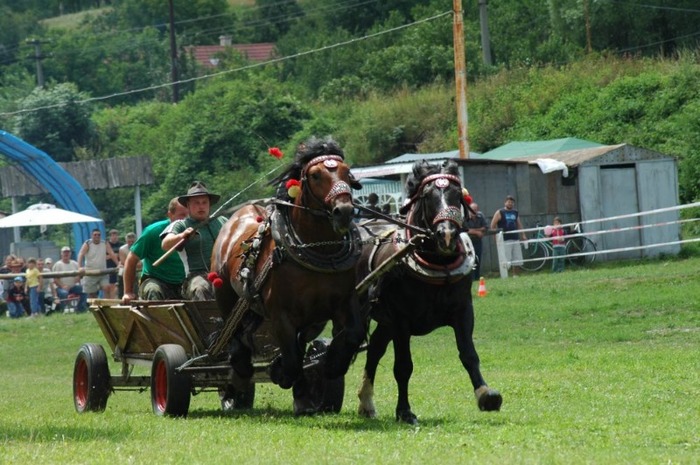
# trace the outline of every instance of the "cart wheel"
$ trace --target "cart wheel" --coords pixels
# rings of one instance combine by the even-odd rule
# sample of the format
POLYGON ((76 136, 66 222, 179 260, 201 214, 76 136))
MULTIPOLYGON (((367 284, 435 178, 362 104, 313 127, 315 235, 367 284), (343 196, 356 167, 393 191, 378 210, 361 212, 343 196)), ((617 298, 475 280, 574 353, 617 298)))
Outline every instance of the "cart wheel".
POLYGON ((75 410, 79 413, 90 411, 104 411, 111 391, 110 384, 110 374, 106 354, 102 346, 86 342, 80 349, 75 360, 73 378, 73 394, 75 410))
POLYGON ((243 391, 236 390, 232 385, 228 385, 226 388, 218 390, 221 402, 221 407, 223 411, 229 411, 249 409, 253 407, 255 396, 255 384, 253 382, 243 391))
POLYGON ((325 362, 330 341, 329 339, 318 339, 312 341, 306 355, 305 362, 305 375, 309 383, 311 394, 315 399, 320 412, 338 413, 342 408, 345 389, 344 376, 329 380, 323 376, 325 362))
POLYGON ((151 402, 154 413, 159 416, 173 416, 178 417, 187 415, 190 403, 191 381, 188 375, 176 371, 176 369, 185 363, 188 359, 184 350, 180 345, 172 344, 166 344, 158 347, 155 353, 152 365, 151 378, 151 402))

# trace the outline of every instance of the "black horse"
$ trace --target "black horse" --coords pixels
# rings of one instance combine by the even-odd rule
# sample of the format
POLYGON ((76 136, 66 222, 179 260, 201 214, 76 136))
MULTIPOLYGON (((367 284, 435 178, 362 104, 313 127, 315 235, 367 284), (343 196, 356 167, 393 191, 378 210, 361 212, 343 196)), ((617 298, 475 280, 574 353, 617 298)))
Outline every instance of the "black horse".
POLYGON ((471 292, 474 251, 462 225, 467 208, 464 200, 457 166, 452 160, 440 166, 423 161, 415 163, 406 185, 407 202, 400 212, 407 215, 405 228, 380 220, 368 221, 361 229, 365 245, 358 267, 358 277, 361 281, 388 260, 396 261, 403 248, 409 247, 410 252, 403 255, 396 266, 391 268, 361 295, 361 300, 377 324, 369 343, 363 380, 358 393, 360 399, 359 414, 369 417, 377 416, 373 401, 373 387, 377 366, 392 340, 395 356, 394 374, 398 387, 396 419, 411 424, 417 424, 417 417, 411 410, 408 398, 408 385, 413 369, 410 347, 410 336, 426 335, 441 326, 451 326, 454 331, 460 359, 470 378, 479 408, 486 411, 499 410, 502 402, 501 393, 488 387, 480 372, 478 355, 473 342, 474 315, 471 292))

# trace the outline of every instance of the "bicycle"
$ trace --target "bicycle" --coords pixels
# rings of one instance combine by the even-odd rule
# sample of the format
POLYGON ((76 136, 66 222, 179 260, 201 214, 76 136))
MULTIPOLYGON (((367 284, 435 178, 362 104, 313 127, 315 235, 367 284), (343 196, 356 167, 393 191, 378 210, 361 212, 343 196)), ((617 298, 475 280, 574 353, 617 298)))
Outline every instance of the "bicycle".
MULTIPOLYGON (((522 254, 525 261, 521 264, 521 268, 526 271, 538 271, 549 261, 548 258, 553 255, 553 247, 550 241, 541 239, 549 239, 545 235, 543 229, 538 229, 535 239, 540 239, 540 241, 523 244, 522 254)), ((584 236, 579 236, 568 238, 565 235, 566 259, 568 265, 577 266, 589 265, 595 261, 596 254, 573 256, 569 256, 575 254, 593 252, 597 250, 595 243, 590 239, 584 236)), ((582 230, 581 225, 577 223, 572 230, 576 234, 581 234, 582 230)), ((537 222, 536 227, 540 228, 541 224, 537 222)))

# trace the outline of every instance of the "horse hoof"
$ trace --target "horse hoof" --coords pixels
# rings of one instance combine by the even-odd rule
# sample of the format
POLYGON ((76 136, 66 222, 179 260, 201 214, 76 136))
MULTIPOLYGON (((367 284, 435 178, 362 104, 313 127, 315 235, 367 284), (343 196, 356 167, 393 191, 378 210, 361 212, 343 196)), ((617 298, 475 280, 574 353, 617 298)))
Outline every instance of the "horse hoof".
POLYGON ((377 416, 376 410, 374 409, 366 409, 361 406, 358 409, 358 414, 363 417, 371 419, 375 419, 377 416))
POLYGON ((295 416, 310 416, 318 413, 318 408, 312 402, 307 399, 294 399, 293 406, 295 416))
POLYGON ((409 410, 405 411, 396 411, 396 421, 399 421, 408 424, 412 426, 417 426, 418 424, 417 417, 412 411, 409 410))
POLYGON ((487 386, 482 386, 474 392, 477 398, 477 402, 478 406, 481 411, 499 411, 502 403, 502 397, 500 393, 496 390, 492 389, 487 386))

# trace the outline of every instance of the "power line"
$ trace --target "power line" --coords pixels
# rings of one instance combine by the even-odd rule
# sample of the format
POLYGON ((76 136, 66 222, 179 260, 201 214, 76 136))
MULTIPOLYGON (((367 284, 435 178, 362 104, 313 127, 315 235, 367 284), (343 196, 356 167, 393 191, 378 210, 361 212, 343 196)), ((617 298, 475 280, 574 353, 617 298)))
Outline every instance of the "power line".
MULTIPOLYGON (((79 105, 119 97, 160 89, 171 86, 175 84, 183 84, 221 76, 293 59, 345 46, 411 27, 420 25, 454 13, 450 10, 436 15, 386 30, 329 45, 283 57, 276 58, 263 62, 246 65, 238 68, 181 80, 174 82, 169 82, 155 85, 144 88, 121 92, 108 95, 88 98, 83 100, 70 102, 70 103, 79 105)), ((0 113, 1 117, 12 116, 37 111, 62 107, 69 103, 59 103, 57 104, 19 110, 12 112, 0 113)))

